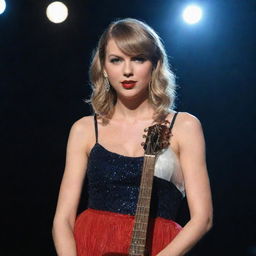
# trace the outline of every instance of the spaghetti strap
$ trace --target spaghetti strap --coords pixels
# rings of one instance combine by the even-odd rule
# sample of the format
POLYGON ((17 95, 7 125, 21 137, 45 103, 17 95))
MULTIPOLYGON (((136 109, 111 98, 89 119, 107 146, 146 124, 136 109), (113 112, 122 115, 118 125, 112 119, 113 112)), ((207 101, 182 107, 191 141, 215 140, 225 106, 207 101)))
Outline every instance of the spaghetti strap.
POLYGON ((170 130, 172 130, 175 120, 177 116, 178 112, 176 112, 173 117, 170 125, 170 130))
POLYGON ((96 143, 98 143, 98 127, 97 118, 97 114, 94 114, 94 123, 95 131, 96 143))

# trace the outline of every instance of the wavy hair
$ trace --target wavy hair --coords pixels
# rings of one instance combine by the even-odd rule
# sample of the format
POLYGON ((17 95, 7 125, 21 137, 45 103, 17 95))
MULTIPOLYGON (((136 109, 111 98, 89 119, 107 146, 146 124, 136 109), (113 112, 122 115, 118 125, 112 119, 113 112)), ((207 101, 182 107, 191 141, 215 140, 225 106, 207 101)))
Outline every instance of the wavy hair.
POLYGON ((143 55, 151 61, 153 65, 152 77, 149 86, 149 90, 148 100, 153 106, 155 111, 154 118, 155 121, 162 121, 174 106, 176 84, 175 83, 175 77, 173 73, 170 69, 166 52, 160 38, 153 29, 143 22, 136 19, 127 18, 112 22, 103 33, 99 40, 97 48, 94 51, 91 64, 89 71, 89 76, 92 89, 92 93, 89 102, 92 105, 94 112, 104 119, 104 117, 111 118, 117 98, 115 90, 110 85, 110 90, 106 92, 105 87, 106 79, 103 74, 107 43, 110 39, 114 40, 120 50, 125 54, 129 56, 143 55))

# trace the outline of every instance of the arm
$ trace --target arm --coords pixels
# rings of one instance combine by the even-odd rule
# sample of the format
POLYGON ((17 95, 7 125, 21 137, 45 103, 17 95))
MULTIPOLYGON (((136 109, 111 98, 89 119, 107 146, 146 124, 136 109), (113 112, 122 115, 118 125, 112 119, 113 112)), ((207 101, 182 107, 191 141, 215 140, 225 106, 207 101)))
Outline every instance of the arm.
POLYGON ((212 226, 212 203, 210 187, 205 157, 205 143, 202 128, 199 120, 195 117, 187 113, 180 113, 180 122, 177 122, 176 129, 174 135, 176 135, 179 147, 180 161, 183 173, 187 198, 190 214, 190 220, 168 246, 156 256, 181 256, 188 252, 212 226))
POLYGON ((66 157, 66 161, 64 173, 60 189, 56 211, 53 223, 53 227, 52 231, 53 237, 54 242, 58 256, 76 256, 76 248, 75 241, 73 235, 73 229, 75 221, 77 209, 79 201, 87 164, 86 143, 85 126, 81 118, 76 122, 72 125, 70 132, 67 145, 66 157))

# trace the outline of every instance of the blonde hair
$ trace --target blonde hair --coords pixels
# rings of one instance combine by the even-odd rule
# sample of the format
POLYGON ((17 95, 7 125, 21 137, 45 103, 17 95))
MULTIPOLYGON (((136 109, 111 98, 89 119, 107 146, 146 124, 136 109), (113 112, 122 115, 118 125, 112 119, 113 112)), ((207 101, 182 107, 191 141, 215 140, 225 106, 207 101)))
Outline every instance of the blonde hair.
POLYGON ((153 29, 143 22, 136 19, 127 18, 112 22, 104 32, 100 38, 98 45, 94 52, 89 72, 89 76, 92 88, 92 93, 89 102, 91 103, 95 113, 99 114, 100 117, 111 118, 117 98, 115 90, 110 85, 110 90, 106 91, 105 87, 106 79, 103 74, 106 51, 106 47, 109 40, 113 39, 121 51, 128 56, 143 55, 151 61, 153 65, 152 78, 149 87, 149 101, 153 106, 155 110, 154 121, 162 121, 174 106, 175 92, 175 77, 172 71, 170 70, 167 56, 163 45, 160 38, 153 29))

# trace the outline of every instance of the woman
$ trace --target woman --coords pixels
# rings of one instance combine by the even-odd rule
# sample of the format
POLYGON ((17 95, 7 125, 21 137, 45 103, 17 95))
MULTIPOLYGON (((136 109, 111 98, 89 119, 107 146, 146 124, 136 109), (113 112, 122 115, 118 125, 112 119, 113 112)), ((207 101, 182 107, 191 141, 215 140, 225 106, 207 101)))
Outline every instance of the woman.
POLYGON ((148 248, 151 256, 183 256, 212 226, 212 202, 205 158, 205 143, 200 121, 192 115, 185 112, 174 112, 173 107, 175 92, 174 76, 169 68, 165 51, 159 37, 149 26, 142 22, 134 19, 124 19, 111 23, 100 39, 91 64, 90 75, 93 90, 91 101, 94 110, 97 115, 84 117, 74 123, 71 129, 67 146, 66 164, 53 225, 53 236, 58 256, 91 256, 127 254, 129 248, 134 217, 137 202, 144 150, 141 146, 142 138, 145 128, 165 120, 169 121, 171 131, 170 146, 159 155, 156 162, 153 187, 148 248), (179 204, 186 193, 191 218, 183 228, 175 222, 179 204), (77 217, 77 209, 83 182, 87 173, 89 189, 88 208, 77 217))

